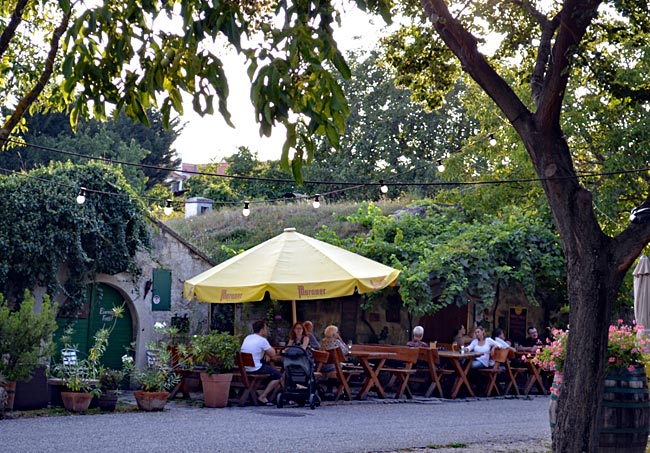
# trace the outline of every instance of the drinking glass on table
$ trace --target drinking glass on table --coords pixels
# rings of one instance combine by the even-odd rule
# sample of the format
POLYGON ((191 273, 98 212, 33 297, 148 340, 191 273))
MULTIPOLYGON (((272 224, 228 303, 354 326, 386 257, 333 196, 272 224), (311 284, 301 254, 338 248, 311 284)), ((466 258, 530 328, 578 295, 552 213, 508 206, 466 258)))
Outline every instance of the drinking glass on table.
POLYGON ((457 342, 453 342, 452 345, 452 350, 453 352, 457 352, 459 351, 458 344, 457 342))

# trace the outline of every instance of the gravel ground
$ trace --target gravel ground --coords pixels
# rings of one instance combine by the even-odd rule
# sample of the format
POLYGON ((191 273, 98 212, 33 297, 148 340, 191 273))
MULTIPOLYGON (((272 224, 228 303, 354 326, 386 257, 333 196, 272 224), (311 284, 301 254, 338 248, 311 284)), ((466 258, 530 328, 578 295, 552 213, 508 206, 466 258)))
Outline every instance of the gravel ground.
POLYGON ((239 451, 356 453, 369 452, 546 452, 550 451, 550 431, 548 423, 548 397, 482 398, 449 401, 434 399, 400 401, 378 400, 332 403, 326 402, 316 410, 294 407, 254 407, 215 409, 202 408, 200 401, 185 402, 180 400, 170 402, 164 412, 146 413, 128 410, 134 403, 132 395, 123 396, 128 411, 111 414, 11 418, 0 421, 0 450, 4 452, 125 452, 230 452, 239 451))

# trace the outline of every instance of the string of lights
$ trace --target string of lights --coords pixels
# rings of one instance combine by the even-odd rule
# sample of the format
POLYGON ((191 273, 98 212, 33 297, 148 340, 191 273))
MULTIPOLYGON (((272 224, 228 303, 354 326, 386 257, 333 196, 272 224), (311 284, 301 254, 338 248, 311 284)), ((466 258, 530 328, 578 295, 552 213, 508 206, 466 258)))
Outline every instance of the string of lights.
MULTIPOLYGON (((501 180, 459 181, 392 181, 379 180, 379 182, 305 180, 302 184, 309 185, 321 185, 348 186, 341 189, 311 195, 305 194, 296 194, 295 199, 313 200, 313 208, 320 208, 322 198, 352 190, 379 185, 381 195, 388 194, 389 186, 396 187, 429 187, 433 186, 448 187, 528 183, 565 179, 574 179, 574 175, 564 177, 536 178, 521 178, 501 180)), ((0 138, 4 142, 91 160, 101 161, 113 165, 131 166, 170 172, 180 171, 175 168, 123 161, 102 157, 88 155, 30 143, 12 138, 0 138)), ((228 175, 196 170, 181 170, 187 174, 260 182, 285 183, 296 183, 293 179, 272 178, 242 175, 228 175)), ((133 197, 128 194, 109 192, 83 187, 78 188, 59 182, 37 177, 21 172, 0 168, 0 171, 35 178, 43 181, 63 185, 78 191, 77 202, 83 205, 88 194, 115 195, 133 197)), ((650 167, 636 169, 601 172, 584 172, 576 174, 578 178, 602 177, 636 173, 650 172, 650 167)), ((286 202, 287 198, 256 200, 244 200, 243 215, 249 216, 251 204, 286 202)), ((174 200, 168 199, 164 207, 164 213, 169 216, 173 211, 174 200)), ((224 205, 241 205, 242 201, 214 201, 213 204, 224 205)), ((445 167, 442 159, 437 159, 435 163, 439 172, 445 172, 445 167)), ((158 203, 160 199, 138 195, 139 199, 153 203, 158 203)), ((434 164, 433 162, 422 166, 410 169, 399 175, 394 176, 397 178, 405 174, 434 164)), ((494 146, 497 142, 490 133, 490 145, 494 146)), ((184 204, 193 202, 185 200, 184 204)))

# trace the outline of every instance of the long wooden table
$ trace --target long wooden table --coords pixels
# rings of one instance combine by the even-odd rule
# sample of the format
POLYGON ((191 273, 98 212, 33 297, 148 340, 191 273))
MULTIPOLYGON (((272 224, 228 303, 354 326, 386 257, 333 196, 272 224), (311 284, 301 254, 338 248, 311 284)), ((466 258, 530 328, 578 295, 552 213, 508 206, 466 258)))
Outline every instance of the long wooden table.
POLYGON ((540 369, 534 362, 535 353, 516 353, 516 356, 520 357, 524 363, 527 369, 527 382, 524 388, 524 394, 528 395, 532 389, 533 385, 537 385, 539 390, 546 396, 548 392, 544 384, 540 374, 540 369))
POLYGON ((377 351, 366 351, 353 348, 349 352, 348 356, 358 359, 364 372, 365 379, 360 390, 356 396, 357 399, 364 399, 370 390, 374 387, 377 393, 379 398, 386 398, 386 394, 382 386, 378 377, 387 359, 397 356, 397 353, 377 351))
POLYGON ((438 351, 439 357, 449 360, 455 372, 456 377, 450 397, 451 399, 455 399, 458 395, 460 389, 464 386, 471 397, 475 395, 468 380, 467 375, 471 367, 473 359, 482 355, 482 353, 470 352, 462 353, 457 351, 443 350, 438 351))

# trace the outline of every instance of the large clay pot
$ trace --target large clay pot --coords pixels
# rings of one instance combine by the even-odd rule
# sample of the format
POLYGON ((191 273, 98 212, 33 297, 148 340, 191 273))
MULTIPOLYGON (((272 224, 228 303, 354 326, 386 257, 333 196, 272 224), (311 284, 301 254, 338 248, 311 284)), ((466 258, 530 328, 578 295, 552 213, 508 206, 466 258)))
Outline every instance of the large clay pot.
POLYGON ((210 374, 203 372, 201 374, 201 380, 203 388, 204 400, 204 406, 214 408, 222 408, 227 406, 230 387, 233 375, 232 373, 220 374, 210 374))
POLYGON ((134 395, 139 410, 146 411, 162 411, 167 403, 167 399, 169 394, 168 392, 156 392, 134 391, 134 395))
POLYGON ((13 410, 15 398, 16 386, 16 381, 8 381, 0 384, 5 390, 7 394, 7 402, 4 410, 9 410, 9 411, 13 410))
POLYGON ((14 410, 31 410, 45 408, 48 406, 49 397, 48 396, 48 387, 45 367, 40 367, 33 370, 33 376, 29 381, 17 382, 16 387, 16 396, 14 404, 14 410))
POLYGON ((83 392, 61 392, 61 396, 65 409, 74 412, 82 412, 88 410, 90 403, 92 399, 92 394, 83 392))

